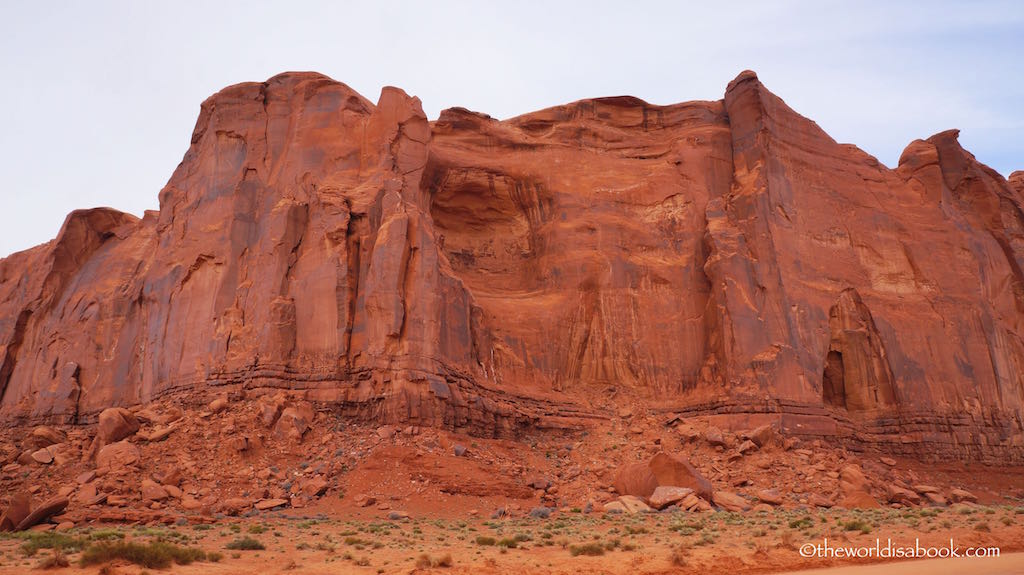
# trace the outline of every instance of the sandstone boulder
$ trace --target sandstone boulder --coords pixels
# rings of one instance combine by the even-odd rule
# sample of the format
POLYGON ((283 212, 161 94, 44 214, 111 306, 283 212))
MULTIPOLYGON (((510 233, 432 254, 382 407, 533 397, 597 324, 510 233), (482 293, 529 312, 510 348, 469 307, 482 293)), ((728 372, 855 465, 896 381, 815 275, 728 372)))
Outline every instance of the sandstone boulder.
POLYGON ((376 503, 376 498, 365 494, 361 494, 354 497, 354 502, 357 506, 362 507, 367 507, 372 505, 376 503))
POLYGON ((808 499, 808 504, 814 507, 829 508, 833 507, 834 503, 832 499, 824 495, 817 493, 813 493, 808 499))
POLYGON ((277 421, 285 407, 287 401, 285 395, 279 394, 273 397, 265 397, 261 398, 258 404, 259 419, 263 426, 269 428, 273 426, 277 421))
POLYGON ((275 437, 282 439, 286 438, 295 441, 300 441, 310 427, 314 418, 315 413, 311 405, 307 403, 301 403, 284 408, 281 413, 274 428, 275 437))
POLYGON ((656 509, 663 509, 682 500, 695 492, 692 488, 669 486, 663 486, 659 485, 648 499, 650 506, 656 509))
POLYGON ((878 502, 869 492, 869 483, 860 467, 854 464, 846 464, 839 470, 839 483, 841 498, 838 504, 841 507, 850 509, 857 508, 876 508, 881 506, 878 502))
POLYGON ((743 437, 753 442, 759 448, 765 446, 777 438, 777 434, 774 428, 771 424, 765 424, 743 434, 743 437))
POLYGON ((244 435, 238 435, 233 437, 229 440, 229 444, 235 451, 240 452, 246 451, 250 449, 250 441, 248 436, 244 435))
POLYGON ((99 423, 97 433, 97 438, 100 442, 100 446, 119 441, 134 434, 139 430, 140 426, 139 422, 132 412, 126 409, 118 407, 104 409, 99 416, 99 423))
POLYGON ((235 516, 247 510, 253 506, 253 502, 247 498, 235 497, 222 499, 217 506, 218 511, 227 515, 235 516))
POLYGON ((765 489, 759 490, 756 494, 758 500, 764 503, 775 506, 783 504, 784 498, 777 488, 771 488, 769 489, 765 489))
POLYGON ((97 454, 96 463, 98 468, 106 468, 114 470, 123 468, 137 463, 141 457, 138 447, 126 441, 119 441, 102 447, 97 454))
POLYGON ((126 507, 131 503, 131 499, 128 496, 108 494, 110 495, 100 495, 106 505, 116 507, 126 507))
POLYGON ((148 406, 137 410, 133 413, 140 424, 155 424, 160 422, 161 416, 155 408, 155 406, 148 406))
POLYGON ((29 447, 42 448, 61 443, 67 439, 64 433, 52 427, 46 426, 39 426, 34 428, 28 439, 29 447))
POLYGON ((629 495, 622 495, 617 500, 624 508, 627 513, 632 514, 649 512, 654 511, 641 498, 629 495))
POLYGON ((712 494, 711 483, 683 457, 670 454, 663 451, 654 455, 649 462, 649 467, 659 485, 665 485, 690 488, 701 497, 707 500, 711 500, 712 494))
POLYGON ((853 491, 845 494, 838 504, 838 506, 847 509, 879 508, 881 506, 877 500, 866 491, 853 491))
POLYGON ((150 442, 159 442, 165 440, 175 431, 175 425, 160 425, 151 430, 145 437, 144 439, 150 442))
POLYGON ((712 508, 710 502, 700 497, 695 493, 691 493, 675 504, 681 509, 692 512, 710 511, 712 508))
POLYGON ((44 464, 52 464, 54 460, 54 456, 49 447, 45 447, 35 451, 31 455, 32 459, 37 463, 44 464))
POLYGON ((181 419, 184 415, 183 410, 177 406, 169 406, 158 418, 155 422, 164 425, 168 425, 181 419))
POLYGON ((618 500, 608 502, 603 505, 603 512, 612 514, 628 513, 626 506, 618 500))
POLYGON ((701 437, 701 433, 698 429, 691 425, 686 423, 679 423, 675 429, 684 442, 693 442, 701 437))
POLYGON ((913 491, 894 485, 887 486, 887 491, 889 502, 913 506, 920 505, 922 501, 919 495, 913 491))
POLYGON ((254 504, 254 508, 261 511, 264 511, 288 505, 289 501, 288 499, 280 498, 273 498, 271 499, 264 499, 259 501, 254 504))
POLYGON ((228 398, 224 397, 218 397, 209 403, 208 406, 209 411, 214 414, 218 414, 227 409, 229 403, 228 398))
POLYGON ((718 428, 710 425, 704 433, 704 438, 707 443, 713 447, 724 446, 726 445, 726 441, 723 432, 718 428))
POLYGON ((619 469, 614 482, 615 489, 621 495, 631 495, 643 498, 649 498, 658 486, 685 487, 692 489, 701 497, 710 500, 712 491, 710 483, 684 458, 659 451, 648 461, 623 466, 619 469))
POLYGON ((976 503, 978 499, 975 495, 968 491, 961 489, 952 489, 949 494, 949 500, 955 503, 964 502, 976 503))
POLYGON ((161 484, 166 485, 180 486, 184 478, 181 469, 177 466, 173 466, 159 477, 161 484))
POLYGON ((734 493, 719 490, 714 493, 713 503, 718 507, 727 511, 736 512, 741 512, 749 510, 751 506, 750 502, 746 499, 734 493))
POLYGON ((19 531, 28 529, 43 522, 64 510, 69 505, 69 500, 65 497, 57 497, 44 502, 36 508, 19 522, 15 529, 19 531))
POLYGON ((94 483, 88 483, 79 488, 78 492, 73 498, 76 503, 84 506, 89 505, 97 497, 98 493, 97 485, 94 483))
POLYGON ((323 495, 327 490, 330 484, 323 477, 318 475, 303 482, 300 489, 306 495, 310 497, 317 497, 323 495))
POLYGON ((845 496, 856 492, 866 491, 868 486, 867 480, 859 466, 852 464, 848 464, 840 469, 839 474, 840 489, 845 496))
POLYGON ((167 490, 164 487, 148 478, 142 480, 140 490, 142 499, 146 501, 161 501, 169 497, 167 490))

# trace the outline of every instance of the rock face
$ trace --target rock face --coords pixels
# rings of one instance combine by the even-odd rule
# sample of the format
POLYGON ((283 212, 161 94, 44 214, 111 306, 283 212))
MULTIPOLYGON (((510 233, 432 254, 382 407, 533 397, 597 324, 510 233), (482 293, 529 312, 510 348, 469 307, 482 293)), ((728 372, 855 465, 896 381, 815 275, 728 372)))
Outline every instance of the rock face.
POLYGON ((528 426, 579 426, 606 413, 590 401, 612 386, 681 416, 708 414, 743 420, 771 415, 782 432, 882 444, 896 453, 1013 462, 1024 461, 1024 271, 1024 179, 1018 171, 1007 181, 959 146, 955 130, 910 143, 894 170, 851 145, 838 144, 745 72, 728 85, 724 100, 655 106, 629 96, 586 100, 502 121, 456 108, 428 123, 417 99, 387 87, 375 105, 344 85, 314 73, 290 73, 227 88, 204 102, 186 156, 160 194, 160 209, 139 218, 106 208, 72 212, 54 241, 0 260, 0 420, 92 422, 102 409, 215 386, 303 390, 306 400, 329 403, 350 415, 389 424, 442 426, 501 436, 528 426))

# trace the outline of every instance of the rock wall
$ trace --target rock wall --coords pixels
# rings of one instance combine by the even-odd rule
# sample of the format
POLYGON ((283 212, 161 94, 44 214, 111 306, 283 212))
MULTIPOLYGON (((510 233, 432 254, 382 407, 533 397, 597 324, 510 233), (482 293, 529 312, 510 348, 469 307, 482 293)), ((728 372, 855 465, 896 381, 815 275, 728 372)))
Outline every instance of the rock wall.
POLYGON ((656 106, 628 97, 586 100, 501 121, 456 107, 428 123, 417 99, 387 87, 376 104, 321 74, 291 73, 227 88, 204 102, 187 155, 160 194, 160 209, 140 219, 105 208, 73 212, 54 241, 0 261, 0 421, 90 421, 101 409, 225 386, 292 389, 352 416, 384 422, 463 428, 475 433, 509 436, 532 427, 584 426, 626 397, 639 398, 657 411, 712 415, 727 421, 773 420, 792 433, 883 445, 894 451, 1010 462, 1024 461, 1024 344, 1020 337, 1024 315, 1024 173, 1004 179, 959 146, 955 130, 911 143, 893 170, 851 145, 838 144, 745 71, 728 86, 723 100, 656 106))

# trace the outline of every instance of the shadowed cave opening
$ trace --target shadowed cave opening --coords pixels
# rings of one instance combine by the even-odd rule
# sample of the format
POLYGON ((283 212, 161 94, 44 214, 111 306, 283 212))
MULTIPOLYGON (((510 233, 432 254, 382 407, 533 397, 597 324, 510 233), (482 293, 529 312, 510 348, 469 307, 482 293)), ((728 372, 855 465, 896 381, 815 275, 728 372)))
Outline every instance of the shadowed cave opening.
POLYGON ((844 369, 842 353, 838 351, 830 350, 827 355, 823 373, 822 387, 823 399, 825 404, 846 409, 846 394, 844 376, 844 369))

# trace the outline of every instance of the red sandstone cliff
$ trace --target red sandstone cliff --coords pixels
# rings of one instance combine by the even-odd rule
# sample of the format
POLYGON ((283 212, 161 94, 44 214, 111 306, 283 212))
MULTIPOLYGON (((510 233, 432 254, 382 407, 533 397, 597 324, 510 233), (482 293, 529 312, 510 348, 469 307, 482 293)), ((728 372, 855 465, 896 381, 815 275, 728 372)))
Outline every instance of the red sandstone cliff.
POLYGON ((954 130, 910 143, 894 170, 853 146, 837 143, 745 72, 728 86, 724 100, 656 106, 628 97, 586 100, 502 121, 457 108, 429 124, 415 98, 388 87, 375 105, 341 83, 313 73, 291 73, 227 88, 203 103, 188 153, 160 195, 160 210, 141 219, 106 208, 72 212, 55 241, 0 260, 0 420, 88 420, 105 407, 224 385, 296 389, 358 417, 507 434, 527 426, 579 425, 604 414, 618 392, 636 395, 665 412, 722 414, 741 421, 774 419, 791 432, 886 444, 893 450, 1019 462, 1024 459, 1024 274, 1024 173, 1006 180, 961 148, 954 130))

